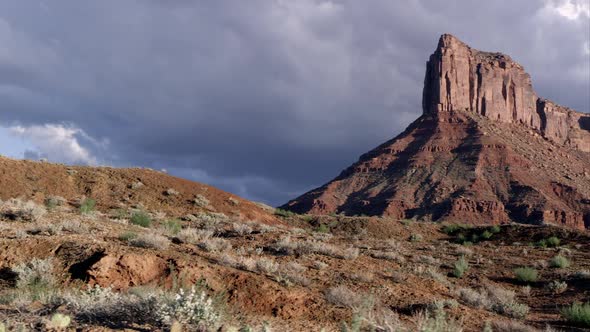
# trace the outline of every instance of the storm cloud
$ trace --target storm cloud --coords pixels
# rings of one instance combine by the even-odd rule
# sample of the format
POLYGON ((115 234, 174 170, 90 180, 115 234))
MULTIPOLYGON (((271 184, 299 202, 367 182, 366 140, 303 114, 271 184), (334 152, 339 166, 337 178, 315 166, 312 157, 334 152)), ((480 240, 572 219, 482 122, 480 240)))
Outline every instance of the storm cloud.
POLYGON ((166 168, 170 173, 215 185, 251 199, 279 204, 330 179, 364 152, 399 133, 421 113, 421 97, 425 63, 442 33, 451 33, 477 49, 507 53, 526 67, 539 95, 584 112, 590 111, 590 9, 587 0, 553 1, 505 0, 491 1, 449 0, 370 1, 340 0, 220 0, 210 1, 106 0, 96 1, 56 0, 29 1, 7 0, 0 2, 0 125, 33 144, 40 154, 52 160, 66 162, 166 168))

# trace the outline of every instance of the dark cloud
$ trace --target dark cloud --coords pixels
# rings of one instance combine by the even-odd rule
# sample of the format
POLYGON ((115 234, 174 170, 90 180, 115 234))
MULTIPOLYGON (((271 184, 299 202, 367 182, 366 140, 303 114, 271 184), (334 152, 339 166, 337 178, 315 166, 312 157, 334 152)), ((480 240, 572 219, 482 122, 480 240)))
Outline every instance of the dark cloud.
POLYGON ((196 1, 155 1, 109 0, 86 2, 71 0, 30 2, 9 0, 0 2, 0 120, 5 126, 18 125, 25 127, 67 123, 69 128, 78 127, 86 139, 109 144, 87 144, 83 147, 101 162, 116 165, 145 165, 216 185, 247 197, 278 204, 333 177, 362 153, 396 134, 421 113, 421 93, 425 63, 441 33, 450 32, 479 49, 509 53, 531 73, 538 94, 587 113, 590 108, 590 55, 583 50, 590 47, 590 24, 587 15, 572 20, 558 10, 565 2, 512 0, 486 1, 335 1, 308 0, 196 1))

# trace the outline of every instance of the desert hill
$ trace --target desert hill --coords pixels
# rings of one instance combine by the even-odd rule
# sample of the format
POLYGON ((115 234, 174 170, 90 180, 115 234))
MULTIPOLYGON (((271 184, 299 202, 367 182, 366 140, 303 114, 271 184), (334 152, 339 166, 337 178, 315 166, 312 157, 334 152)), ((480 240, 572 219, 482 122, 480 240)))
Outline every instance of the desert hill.
POLYGON ((577 112, 538 97, 533 90, 530 77, 521 66, 506 55, 475 50, 451 35, 442 35, 436 50, 427 63, 423 96, 423 114, 401 134, 360 157, 359 161, 346 169, 332 181, 289 202, 282 207, 295 212, 319 214, 342 213, 349 215, 376 215, 391 216, 399 219, 442 220, 480 224, 514 222, 533 224, 556 224, 581 229, 590 228, 590 115, 577 112))
POLYGON ((277 219, 269 212, 268 208, 210 186, 171 176, 158 171, 142 168, 123 168, 72 166, 25 160, 17 160, 0 157, 0 199, 21 198, 42 203, 49 197, 58 196, 75 205, 85 198, 90 198, 96 201, 97 206, 101 212, 123 208, 138 208, 145 207, 152 211, 159 211, 178 218, 193 214, 213 212, 226 214, 238 220, 257 220, 269 223, 276 223, 277 219))

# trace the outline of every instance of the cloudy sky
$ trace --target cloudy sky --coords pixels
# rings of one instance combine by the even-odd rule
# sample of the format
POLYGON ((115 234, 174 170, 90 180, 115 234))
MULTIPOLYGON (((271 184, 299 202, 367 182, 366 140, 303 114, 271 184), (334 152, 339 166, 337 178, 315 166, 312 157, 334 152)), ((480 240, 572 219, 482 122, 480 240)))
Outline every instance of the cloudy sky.
POLYGON ((531 73, 536 91, 542 96, 584 112, 590 111, 590 0, 506 0, 484 1, 460 0, 247 0, 112 0, 90 1, 68 0, 1 0, 0 5, 0 154, 21 158, 41 158, 66 163, 164 168, 173 174, 211 184, 243 196, 277 205, 332 178, 364 152, 399 133, 421 113, 421 98, 425 61, 435 48, 439 35, 448 31, 477 49, 508 53, 531 73))

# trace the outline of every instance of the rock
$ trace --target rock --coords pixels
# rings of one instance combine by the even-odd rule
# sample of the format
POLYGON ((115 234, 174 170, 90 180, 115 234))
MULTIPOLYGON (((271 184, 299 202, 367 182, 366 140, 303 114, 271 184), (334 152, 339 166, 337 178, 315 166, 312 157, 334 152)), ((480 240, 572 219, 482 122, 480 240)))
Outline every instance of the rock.
POLYGON ((167 274, 167 264, 165 260, 152 254, 135 254, 129 253, 121 255, 110 254, 103 257, 89 269, 88 274, 91 279, 90 284, 97 284, 103 287, 111 287, 115 289, 126 289, 130 287, 143 285, 160 280, 167 274))
POLYGON ((533 90, 530 77, 521 66, 505 54, 476 51, 451 35, 442 35, 436 50, 427 63, 423 95, 423 114, 401 134, 362 156, 332 181, 293 200, 281 207, 299 213, 324 214, 338 213, 388 216, 395 219, 416 219, 491 224, 513 221, 532 224, 555 223, 579 229, 590 226, 590 205, 581 203, 590 199, 590 179, 586 177, 577 182, 571 181, 572 175, 585 172, 590 162, 590 115, 579 113, 538 97, 533 90), (569 178, 567 187, 561 182, 569 178), (545 139, 535 139, 540 133, 545 139))
POLYGON ((543 136, 557 143, 567 145, 585 152, 590 152, 590 115, 576 112, 566 107, 557 105, 550 101, 537 97, 532 87, 530 75, 524 71, 523 67, 506 55, 479 51, 471 48, 452 35, 445 34, 440 38, 437 50, 431 56, 427 64, 423 97, 423 112, 428 113, 453 110, 469 110, 497 121, 509 123, 519 123, 541 132, 543 136))

